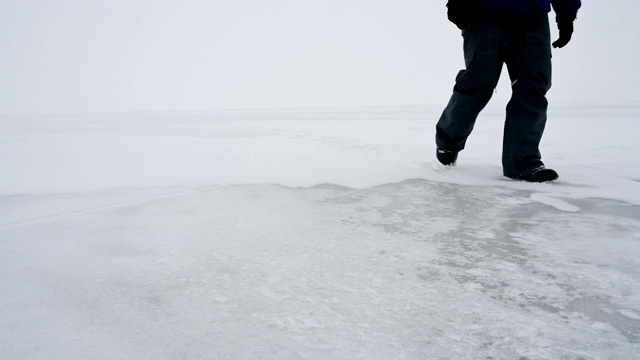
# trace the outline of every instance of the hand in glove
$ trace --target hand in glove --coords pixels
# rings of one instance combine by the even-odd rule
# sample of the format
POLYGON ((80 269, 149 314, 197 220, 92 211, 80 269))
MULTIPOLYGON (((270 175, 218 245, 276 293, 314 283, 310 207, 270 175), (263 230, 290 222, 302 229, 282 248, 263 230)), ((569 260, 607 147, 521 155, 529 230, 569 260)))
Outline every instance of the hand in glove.
POLYGON ((448 11, 447 13, 449 21, 455 24, 459 29, 463 30, 469 28, 470 17, 471 11, 470 13, 469 5, 466 0, 450 0, 447 4, 448 11))
POLYGON ((566 19, 559 18, 557 22, 558 27, 559 31, 559 38, 551 44, 555 48, 562 48, 570 42, 574 30, 573 23, 573 19, 565 18, 566 19))

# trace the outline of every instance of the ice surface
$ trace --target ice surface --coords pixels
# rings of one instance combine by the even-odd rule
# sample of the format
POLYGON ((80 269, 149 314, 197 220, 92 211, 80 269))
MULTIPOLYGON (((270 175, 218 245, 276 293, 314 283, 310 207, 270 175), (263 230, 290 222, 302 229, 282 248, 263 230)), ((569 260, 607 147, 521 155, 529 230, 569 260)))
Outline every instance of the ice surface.
POLYGON ((0 327, 0 352, 5 358, 52 359, 465 359, 489 358, 558 359, 634 359, 640 355, 640 158, 638 140, 640 110, 637 106, 571 107, 552 109, 542 148, 545 162, 561 174, 555 184, 524 184, 500 176, 501 111, 489 109, 481 117, 456 168, 446 168, 434 163, 433 129, 440 109, 421 107, 366 109, 323 109, 194 113, 151 113, 0 118, 0 327))

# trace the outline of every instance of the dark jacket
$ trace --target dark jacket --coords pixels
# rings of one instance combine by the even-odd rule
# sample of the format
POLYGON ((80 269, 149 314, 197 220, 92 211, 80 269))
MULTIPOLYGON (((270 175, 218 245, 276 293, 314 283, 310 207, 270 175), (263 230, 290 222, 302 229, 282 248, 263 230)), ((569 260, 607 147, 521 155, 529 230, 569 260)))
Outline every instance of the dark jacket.
POLYGON ((462 0, 465 1, 470 1, 474 8, 481 10, 487 10, 504 12, 525 13, 541 12, 546 13, 551 12, 552 4, 558 18, 569 18, 572 20, 576 18, 577 12, 581 5, 581 0, 462 0))

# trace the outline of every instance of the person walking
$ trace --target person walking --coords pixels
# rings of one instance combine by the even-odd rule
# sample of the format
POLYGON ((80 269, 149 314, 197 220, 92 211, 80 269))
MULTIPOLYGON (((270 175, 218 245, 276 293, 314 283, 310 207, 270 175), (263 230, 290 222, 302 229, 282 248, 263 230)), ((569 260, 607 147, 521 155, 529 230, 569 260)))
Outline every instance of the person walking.
POLYGON ((581 0, 448 0, 448 19, 462 31, 464 52, 465 68, 457 74, 453 93, 436 126, 436 158, 444 165, 455 165, 460 151, 464 149, 466 141, 479 114, 489 101, 498 82, 503 65, 506 64, 512 87, 512 96, 507 105, 503 137, 502 161, 503 173, 506 177, 527 182, 546 182, 558 179, 558 172, 544 167, 539 149, 539 145, 547 118, 547 103, 546 94, 551 86, 551 47, 561 48, 568 44, 572 37, 574 20, 581 5, 581 0), (559 31, 559 38, 551 45, 549 17, 552 7, 556 14, 555 18, 559 31))

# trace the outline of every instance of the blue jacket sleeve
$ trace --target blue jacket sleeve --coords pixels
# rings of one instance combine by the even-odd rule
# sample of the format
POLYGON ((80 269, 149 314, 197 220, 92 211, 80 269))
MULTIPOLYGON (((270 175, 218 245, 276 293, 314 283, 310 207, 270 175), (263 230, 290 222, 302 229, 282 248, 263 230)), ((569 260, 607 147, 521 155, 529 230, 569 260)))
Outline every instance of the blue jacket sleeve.
POLYGON ((552 5, 554 10, 556 14, 556 22, 559 19, 567 19, 574 20, 577 16, 578 9, 581 7, 581 0, 551 0, 552 5))

